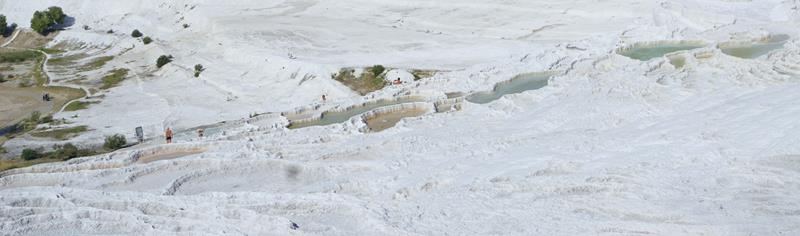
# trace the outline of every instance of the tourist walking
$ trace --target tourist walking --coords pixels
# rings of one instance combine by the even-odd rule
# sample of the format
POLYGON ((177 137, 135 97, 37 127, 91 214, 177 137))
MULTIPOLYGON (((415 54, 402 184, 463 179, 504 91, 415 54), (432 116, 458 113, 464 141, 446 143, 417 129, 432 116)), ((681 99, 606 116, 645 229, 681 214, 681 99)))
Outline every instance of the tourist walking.
POLYGON ((168 127, 165 133, 166 141, 167 144, 172 143, 173 135, 173 131, 168 127))

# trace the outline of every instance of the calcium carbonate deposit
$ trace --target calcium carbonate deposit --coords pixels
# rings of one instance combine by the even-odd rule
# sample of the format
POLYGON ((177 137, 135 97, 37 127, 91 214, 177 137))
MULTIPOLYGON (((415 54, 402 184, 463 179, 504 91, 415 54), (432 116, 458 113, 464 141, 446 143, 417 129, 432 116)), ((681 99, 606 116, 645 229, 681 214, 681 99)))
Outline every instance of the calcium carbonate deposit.
POLYGON ((23 135, 4 141, 4 159, 15 159, 25 149, 69 142, 82 147, 102 146, 106 135, 121 134, 135 143, 135 127, 142 127, 145 141, 113 152, 0 171, 0 235, 725 235, 800 235, 800 1, 794 0, 321 0, 132 0, 120 1, 61 0, 0 0, 0 12, 22 32, 29 30, 32 12, 60 5, 70 21, 45 46, 61 49, 42 66, 51 83, 87 90, 87 108, 53 114, 67 126, 87 126, 87 131, 59 140, 23 135), (103 77, 125 70, 124 78, 113 87, 101 88, 103 77), (386 85, 362 96, 347 84, 386 85), (155 60, 161 55, 172 55, 173 61, 158 69, 155 60), (135 28, 153 41, 147 45, 130 34, 135 28), (173 144, 164 144, 164 129, 175 130, 173 144), (520 75, 539 75, 533 85, 520 79, 520 75), (401 79, 381 77, 388 73, 404 75, 401 79))

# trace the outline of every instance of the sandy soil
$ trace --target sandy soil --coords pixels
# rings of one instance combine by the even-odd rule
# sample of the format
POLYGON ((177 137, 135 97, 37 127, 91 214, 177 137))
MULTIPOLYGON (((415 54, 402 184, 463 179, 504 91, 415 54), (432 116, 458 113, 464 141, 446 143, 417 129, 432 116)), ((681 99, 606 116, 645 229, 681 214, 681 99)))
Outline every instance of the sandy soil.
POLYGON ((53 110, 53 105, 56 101, 45 102, 41 100, 42 92, 41 88, 16 88, 16 86, 7 86, 5 82, 4 84, 0 85, 0 107, 0 127, 5 127, 16 123, 29 116, 32 112, 37 111, 43 114, 45 114, 53 110))
POLYGON ((5 42, 2 44, 8 43, 7 47, 18 48, 39 48, 45 46, 49 42, 53 40, 60 32, 52 32, 45 36, 42 36, 34 32, 27 30, 21 30, 15 38, 8 38, 13 40, 11 43, 5 42))
POLYGON ((396 111, 378 115, 377 116, 366 119, 367 126, 374 132, 378 132, 392 127, 404 118, 409 117, 414 117, 424 115, 427 111, 424 109, 406 109, 404 110, 396 111))

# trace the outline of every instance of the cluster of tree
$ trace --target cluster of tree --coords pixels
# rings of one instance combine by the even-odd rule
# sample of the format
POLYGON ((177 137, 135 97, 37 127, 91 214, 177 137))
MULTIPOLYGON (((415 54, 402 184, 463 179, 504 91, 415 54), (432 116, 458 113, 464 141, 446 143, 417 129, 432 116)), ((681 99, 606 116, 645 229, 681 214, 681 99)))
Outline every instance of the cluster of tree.
POLYGON ((45 34, 53 26, 59 24, 63 24, 66 18, 66 16, 63 11, 60 7, 53 6, 44 11, 35 11, 31 20, 31 28, 35 31, 41 34, 45 34))
MULTIPOLYGON (((41 158, 68 160, 74 158, 98 154, 97 152, 92 150, 79 148, 71 143, 67 143, 62 145, 54 145, 52 151, 48 152, 42 152, 41 149, 35 149, 27 148, 22 150, 21 158, 25 160, 33 160, 41 158)), ((126 146, 127 142, 125 136, 120 134, 105 137, 104 145, 105 151, 112 151, 120 149, 126 146)))
POLYGON ((53 151, 43 153, 36 149, 27 148, 22 150, 21 158, 25 160, 33 160, 41 158, 54 159, 68 160, 74 158, 85 156, 89 156, 95 154, 95 153, 88 149, 82 149, 70 143, 68 143, 61 145, 53 145, 53 151))

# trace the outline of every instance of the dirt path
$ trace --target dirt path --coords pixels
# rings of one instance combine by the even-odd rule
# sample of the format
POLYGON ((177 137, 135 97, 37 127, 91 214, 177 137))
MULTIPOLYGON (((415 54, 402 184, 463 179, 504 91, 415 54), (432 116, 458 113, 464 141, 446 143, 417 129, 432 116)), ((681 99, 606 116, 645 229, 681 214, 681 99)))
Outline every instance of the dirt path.
POLYGON ((15 40, 21 30, 17 29, 12 33, 12 36, 3 43, 0 47, 5 47, 7 46, 15 40))

